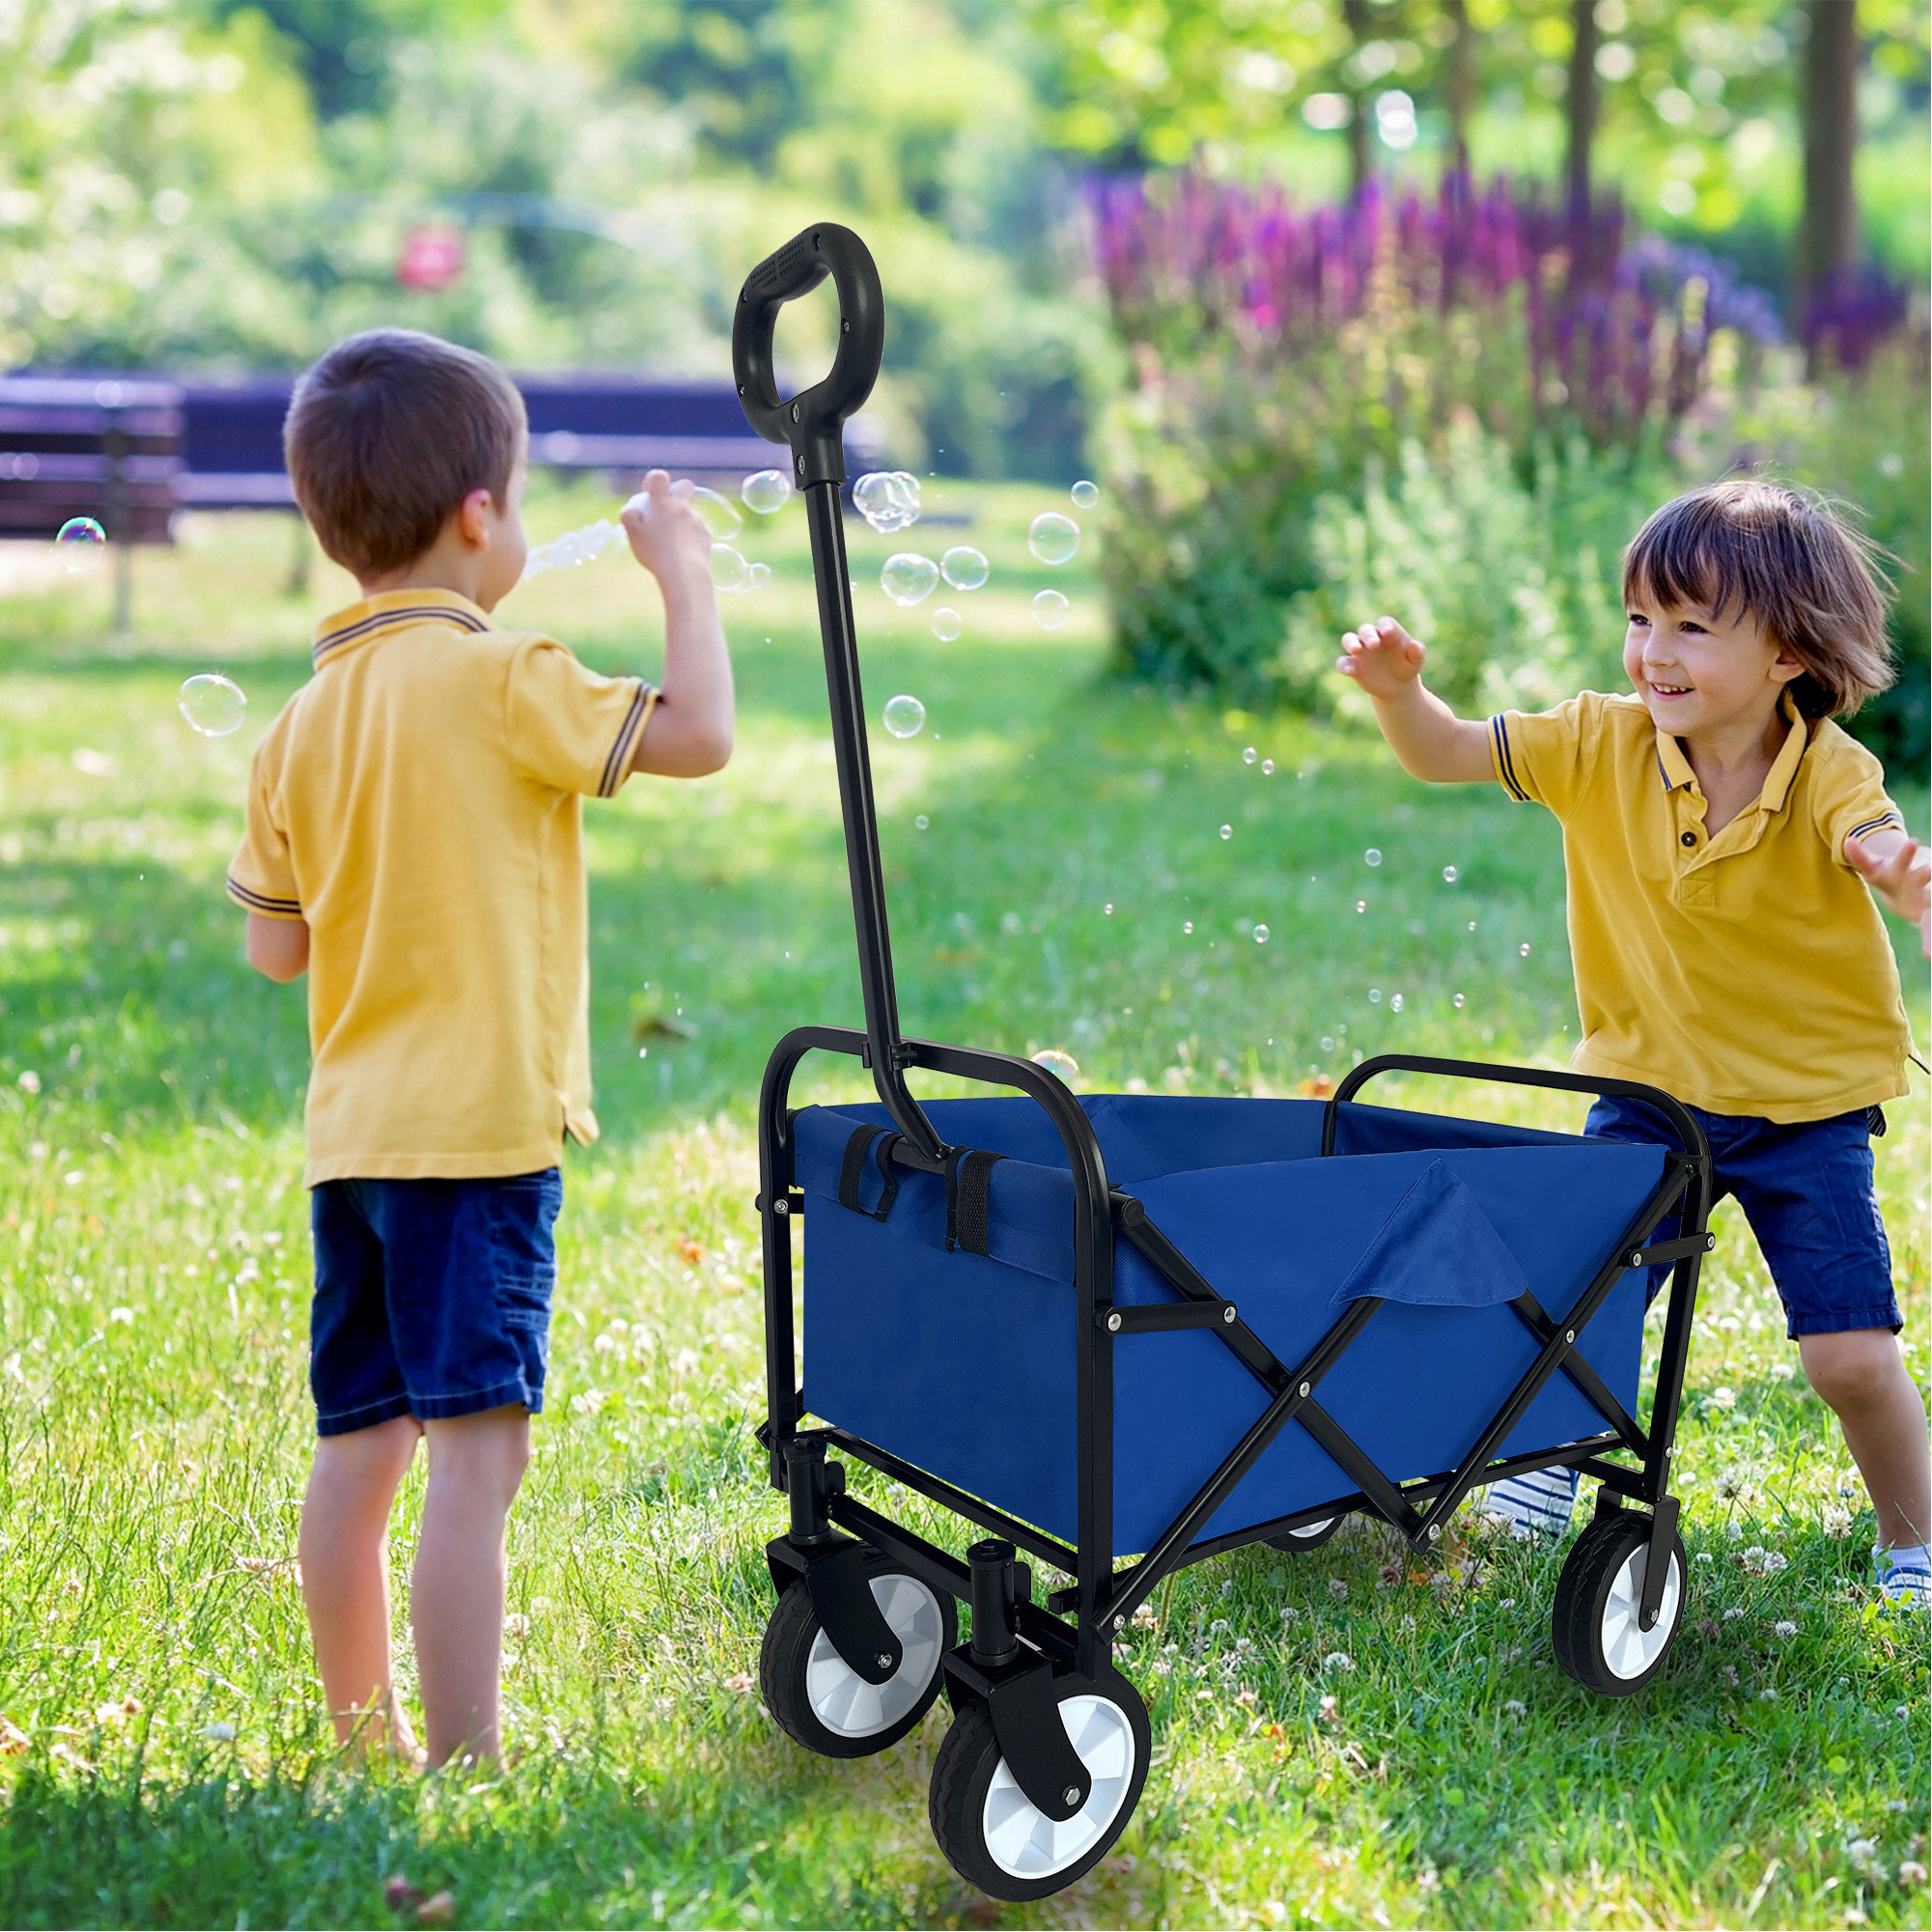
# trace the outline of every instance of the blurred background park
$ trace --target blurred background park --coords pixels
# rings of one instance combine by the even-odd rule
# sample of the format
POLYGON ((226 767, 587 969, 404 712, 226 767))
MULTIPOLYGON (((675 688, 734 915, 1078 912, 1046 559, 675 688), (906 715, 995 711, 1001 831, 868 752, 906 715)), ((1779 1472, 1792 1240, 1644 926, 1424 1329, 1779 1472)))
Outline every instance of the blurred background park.
MULTIPOLYGON (((1913 831, 1926 831, 1928 20, 1909 0, 0 0, 0 378, 76 375, 91 407, 137 372, 215 384, 289 373, 352 328, 404 322, 477 345, 526 378, 728 379, 728 319, 745 269, 814 218, 853 224, 881 264, 889 329, 870 444, 921 483, 921 521, 894 532, 848 519, 903 1016, 914 1035, 1056 1055, 1080 1089, 1317 1094, 1363 1054, 1394 1050, 1557 1066, 1575 1042, 1558 828, 1489 787, 1431 791, 1402 776, 1326 663, 1342 624, 1392 608, 1430 641, 1442 688, 1464 706, 1538 705, 1619 682, 1618 554, 1643 514, 1686 485, 1756 463, 1843 496, 1895 559, 1899 686, 1852 722, 1884 758, 1913 831), (963 546, 985 560, 912 604, 883 593, 887 555, 963 546), (1074 555, 1027 542, 1046 512, 1081 524, 1074 555), (882 730, 888 693, 921 700, 922 731, 882 730)), ((593 1043, 603 1140, 572 1152, 548 1399, 513 1538, 506 1683, 515 1772, 469 1787, 345 1777, 321 1721, 293 1554, 308 1436, 302 996, 247 971, 223 888, 254 740, 308 674, 312 626, 356 592, 274 513, 187 508, 133 559, 131 623, 116 628, 112 570, 36 538, 0 546, 0 1923, 415 1923, 381 1889, 402 1874, 465 1923, 1924 1925, 1926 1642, 1874 1601, 1863 1490, 1786 1343, 1777 1295, 1740 1216, 1719 1210, 1678 1443, 1694 1601, 1665 1673, 1628 1705, 1591 1702, 1554 1666, 1547 1613, 1560 1551, 1452 1538, 1424 1569, 1354 1525, 1317 1558, 1256 1551, 1189 1573, 1123 1661, 1153 1711, 1155 1775, 1118 1853, 1063 1897, 998 1912, 952 1876, 922 1822, 938 1718, 862 1768, 810 1761, 776 1735, 754 1695, 774 1511, 748 1442, 763 1399, 752 1095, 780 1032, 859 1014, 804 520, 796 500, 768 514, 716 472, 735 544, 765 580, 722 600, 740 685, 739 752, 723 773, 591 806, 593 1043), (244 727, 201 737, 176 708, 183 678, 218 671, 246 691, 244 727)), ((622 555, 531 578, 502 607, 609 671, 656 668, 654 600, 622 555)), ((1928 1107, 1922 1081, 1876 1145, 1913 1373, 1926 1384, 1928 1107)), ((542 541, 610 516, 634 472, 540 463, 527 518, 542 541)), ((788 310, 780 349, 804 378, 830 350, 826 311, 788 310)), ((1914 934, 1890 923, 1922 1040, 1927 990, 1914 934)), ((843 1065, 811 1071, 798 1099, 857 1093, 843 1065)), ((1582 1108, 1545 1095, 1523 1117, 1574 1130, 1582 1108)), ((421 1491, 409 1487, 393 1550, 406 1573, 421 1491)))

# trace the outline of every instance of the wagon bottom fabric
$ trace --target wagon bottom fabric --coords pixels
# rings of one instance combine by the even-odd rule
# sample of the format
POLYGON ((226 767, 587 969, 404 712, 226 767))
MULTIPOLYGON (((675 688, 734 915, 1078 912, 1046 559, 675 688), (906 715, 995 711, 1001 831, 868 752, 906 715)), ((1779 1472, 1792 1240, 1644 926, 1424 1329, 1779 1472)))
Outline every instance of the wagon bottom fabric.
MULTIPOLYGON (((1433 1147, 1181 1169, 1121 1184, 1284 1363, 1299 1362, 1358 1295, 1387 1297, 1320 1388, 1320 1402, 1392 1480, 1408 1480, 1455 1468, 1533 1359, 1536 1344, 1506 1302, 1526 1286, 1553 1317, 1569 1312, 1663 1177, 1664 1149, 1539 1135, 1531 1145, 1433 1147)), ((989 1256, 944 1249, 945 1194, 938 1177, 899 1170, 900 1192, 885 1222, 838 1205, 837 1182, 847 1139, 873 1110, 811 1108, 798 1114, 798 1182, 804 1190, 804 1389, 810 1411, 1065 1540, 1076 1534, 1076 1309, 1069 1267, 1073 1182, 1065 1169, 1009 1158, 991 1170, 989 1256)), ((1266 1408, 1266 1392, 1212 1332, 1185 1330, 1125 1336, 1114 1341, 1115 1552, 1144 1552, 1183 1509, 1266 1408)), ((1357 1485, 1292 1421, 1201 1533, 1221 1535, 1352 1494, 1357 1485)), ((1638 1279, 1625 1274, 1581 1338, 1582 1351, 1626 1409, 1636 1410, 1643 1308, 1638 1279)), ((1546 1386, 1502 1448, 1508 1454, 1539 1453, 1605 1429, 1594 1408, 1560 1375, 1546 1386)), ((1125 1241, 1116 1241, 1114 1301, 1127 1304, 1179 1300, 1125 1241)), ((1377 1142, 1461 1138, 1459 1123, 1378 1110, 1377 1142)), ((869 1174, 860 1201, 877 1204, 879 1179, 869 1174)))

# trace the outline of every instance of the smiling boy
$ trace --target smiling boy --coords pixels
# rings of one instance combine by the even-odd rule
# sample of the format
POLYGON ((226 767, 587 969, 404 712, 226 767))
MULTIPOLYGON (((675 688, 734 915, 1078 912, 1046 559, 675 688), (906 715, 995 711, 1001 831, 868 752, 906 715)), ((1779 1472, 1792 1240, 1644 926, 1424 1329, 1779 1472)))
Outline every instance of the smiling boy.
MULTIPOLYGON (((1569 929, 1583 1037, 1572 1060, 1581 1072, 1657 1084, 1690 1106, 1711 1142, 1717 1194, 1735 1194, 1765 1255, 1809 1384, 1835 1413, 1877 1512, 1876 1578, 1889 1598, 1924 1605, 1932 1591, 1926 1538, 1932 1493, 1924 1410, 1895 1339, 1902 1326, 1875 1191, 1869 1134, 1885 1131, 1881 1104, 1905 1093, 1912 1044, 1894 957, 1872 895, 1916 924, 1932 958, 1931 859, 1906 832, 1877 759, 1832 722, 1893 682, 1870 546, 1821 500, 1781 485, 1736 479, 1677 498, 1650 517, 1624 558, 1626 696, 1586 692, 1547 714, 1464 720, 1421 684, 1425 648, 1387 616, 1345 637, 1337 667, 1371 697, 1383 734, 1409 773, 1427 782, 1499 782, 1513 799, 1546 804, 1563 825, 1569 929)), ((1575 1473, 1558 1469, 1495 1485, 1489 1506, 1521 1526, 1560 1530, 1575 1499, 1575 1473)), ((1621 1140, 1670 1141, 1663 1116, 1626 1100, 1599 1100, 1585 1132, 1621 1140)))

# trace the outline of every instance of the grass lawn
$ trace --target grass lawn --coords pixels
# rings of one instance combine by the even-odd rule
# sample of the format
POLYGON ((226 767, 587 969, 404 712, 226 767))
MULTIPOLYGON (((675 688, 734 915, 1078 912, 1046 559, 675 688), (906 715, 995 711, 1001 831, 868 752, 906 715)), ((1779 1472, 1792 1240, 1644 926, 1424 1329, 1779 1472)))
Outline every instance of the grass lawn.
MULTIPOLYGON (((1547 1617, 1560 1553, 1457 1540, 1428 1576, 1362 1529, 1307 1557, 1249 1552, 1190 1571, 1123 1661, 1152 1706, 1156 1760, 1139 1811, 1112 1857, 1074 1890, 1030 1908, 996 1908, 958 1882, 932 1843, 924 1807, 941 1713, 882 1757, 837 1765, 800 1753, 761 1714, 752 1674, 770 1598, 760 1545, 783 1524, 747 1440, 763 1386, 751 1101, 770 1043, 801 1021, 858 1022, 849 904, 800 515, 795 506, 745 541, 775 569, 769 588, 728 603, 743 709, 733 767, 701 784, 642 781, 591 813, 600 1146, 571 1157, 549 1398, 514 1537, 507 1698, 518 1762, 497 1779, 387 1779, 346 1773, 327 1748, 292 1560, 307 1444, 302 995, 250 975, 221 886, 252 741, 305 674, 309 627, 351 593, 326 566, 290 596, 285 524, 203 518, 177 553, 139 558, 136 641, 108 640, 104 583, 43 577, 44 558, 0 552, 0 1923, 389 1924, 384 1877, 453 1891, 459 1923, 545 1924, 1924 1925, 1926 1919, 1927 1624, 1877 1610, 1865 1581, 1871 1519, 1834 1428, 1803 1385, 1767 1274, 1735 1211, 1721 1209, 1679 1439, 1694 1597, 1669 1666, 1635 1699, 1597 1701, 1556 1671, 1547 1617), (248 689, 248 726, 229 740, 194 739, 173 706, 182 677, 218 665, 248 689)), ((853 547, 871 711, 904 689, 928 707, 920 737, 874 742, 905 1023, 923 1036, 1075 1055, 1085 1086, 1271 1093, 1397 1047, 1557 1064, 1574 1035, 1554 825, 1491 791, 1425 793, 1367 742, 1128 692, 1101 679, 1102 622, 1084 562, 1051 574, 1026 558, 1022 533, 1045 493, 928 486, 929 521, 893 545, 860 530, 853 547), (886 551, 972 542, 994 566, 952 644, 875 588, 886 551), (1037 629, 1027 600, 1050 578, 1075 595, 1064 629, 1037 629)), ((608 560, 519 590, 505 619, 552 629, 607 669, 656 661, 653 602, 628 561, 608 560)), ((1878 1160, 1916 1376, 1926 1381, 1928 1112, 1924 1085, 1895 1106, 1878 1160)), ((531 518, 541 537, 608 507, 585 493, 543 492, 531 518)), ((858 1469, 853 1480, 961 1549, 961 1532, 858 1469)), ((1510 1100, 1520 1118, 1574 1127, 1582 1109, 1546 1094, 1510 1100)), ((855 1092, 848 1067, 809 1068, 801 1099, 855 1092)), ((1909 1004, 1925 1038, 1925 973, 1908 951, 1909 1004)), ((414 1488, 395 1532, 400 1571, 414 1541, 414 1488)))

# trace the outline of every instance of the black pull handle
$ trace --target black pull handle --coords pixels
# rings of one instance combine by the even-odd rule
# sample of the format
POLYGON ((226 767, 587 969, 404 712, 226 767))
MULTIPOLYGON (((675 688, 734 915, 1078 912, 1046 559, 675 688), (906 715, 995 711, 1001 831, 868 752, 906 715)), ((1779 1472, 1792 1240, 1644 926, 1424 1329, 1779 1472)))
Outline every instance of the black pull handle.
POLYGON ((853 231, 833 223, 820 223, 803 231, 753 269, 744 281, 733 323, 733 358, 736 388, 748 422, 762 438, 793 449, 796 486, 845 482, 842 425, 869 397, 880 370, 884 335, 883 300, 877 266, 863 241, 853 231), (784 304, 814 290, 828 273, 833 278, 840 308, 840 336, 832 369, 823 380, 785 403, 779 397, 772 358, 776 318, 784 304))

